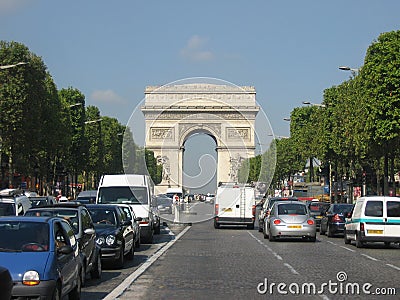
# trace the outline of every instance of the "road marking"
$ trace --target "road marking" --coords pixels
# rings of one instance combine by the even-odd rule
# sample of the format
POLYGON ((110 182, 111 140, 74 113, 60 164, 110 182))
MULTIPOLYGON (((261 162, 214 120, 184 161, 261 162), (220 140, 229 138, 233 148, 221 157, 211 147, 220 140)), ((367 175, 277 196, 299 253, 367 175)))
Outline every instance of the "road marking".
POLYGON ((360 254, 367 258, 374 261, 379 261, 379 259, 377 259, 368 255, 364 254, 360 254))
POLYGON ((162 255, 178 240, 192 227, 188 226, 180 232, 176 237, 167 243, 164 243, 165 246, 163 246, 149 258, 133 273, 129 276, 118 286, 106 296, 103 300, 113 300, 118 299, 119 296, 123 294, 128 287, 142 274, 162 255))
POLYGON ((331 241, 327 240, 326 242, 327 242, 333 245, 337 245, 337 244, 331 241))
POLYGON ((291 272, 296 275, 300 275, 290 264, 286 263, 283 264, 287 267, 288 267, 291 272))
POLYGON ((352 252, 357 252, 353 249, 351 249, 345 246, 339 246, 342 248, 352 252))
POLYGON ((394 265, 390 264, 385 264, 388 266, 395 269, 400 271, 400 267, 398 267, 394 265))
POLYGON ((249 231, 247 231, 249 234, 250 235, 259 243, 265 247, 269 251, 279 260, 283 260, 281 256, 274 251, 267 245, 265 244, 255 236, 249 231))

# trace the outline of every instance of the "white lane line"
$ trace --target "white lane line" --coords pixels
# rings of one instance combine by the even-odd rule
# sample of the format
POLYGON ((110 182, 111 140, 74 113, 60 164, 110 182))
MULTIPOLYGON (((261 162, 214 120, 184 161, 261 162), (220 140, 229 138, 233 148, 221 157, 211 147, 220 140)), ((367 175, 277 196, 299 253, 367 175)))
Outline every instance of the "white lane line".
POLYGON ((400 267, 398 267, 394 265, 390 264, 385 264, 388 266, 395 269, 400 271, 400 267))
POLYGON ((337 245, 337 244, 331 241, 327 240, 326 242, 327 242, 333 245, 337 245))
POLYGON ((255 236, 249 231, 247 231, 257 242, 263 246, 270 252, 279 260, 283 260, 281 256, 270 248, 269 246, 265 244, 259 239, 255 236))
POLYGON ((192 227, 188 226, 180 232, 175 238, 170 241, 163 247, 156 252, 133 273, 129 276, 118 286, 106 296, 103 300, 114 300, 124 293, 125 290, 143 273, 162 255, 178 240, 192 227))
POLYGON ((351 249, 345 246, 339 246, 342 248, 352 252, 357 252, 353 249, 351 249))
POLYGON ((371 260, 375 261, 379 261, 379 259, 377 259, 368 255, 364 254, 360 254, 363 256, 371 260))
POLYGON ((288 267, 291 272, 296 275, 300 275, 290 264, 286 263, 283 264, 287 267, 288 267))

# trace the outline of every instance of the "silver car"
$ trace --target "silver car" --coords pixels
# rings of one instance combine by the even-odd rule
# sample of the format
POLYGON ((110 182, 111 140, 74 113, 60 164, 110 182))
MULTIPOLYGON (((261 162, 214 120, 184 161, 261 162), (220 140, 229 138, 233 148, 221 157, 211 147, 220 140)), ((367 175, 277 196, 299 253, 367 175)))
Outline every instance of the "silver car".
POLYGON ((305 203, 297 201, 278 201, 272 206, 271 211, 264 223, 264 238, 269 238, 270 241, 274 241, 278 238, 283 238, 300 237, 315 242, 316 240, 316 223, 305 203))

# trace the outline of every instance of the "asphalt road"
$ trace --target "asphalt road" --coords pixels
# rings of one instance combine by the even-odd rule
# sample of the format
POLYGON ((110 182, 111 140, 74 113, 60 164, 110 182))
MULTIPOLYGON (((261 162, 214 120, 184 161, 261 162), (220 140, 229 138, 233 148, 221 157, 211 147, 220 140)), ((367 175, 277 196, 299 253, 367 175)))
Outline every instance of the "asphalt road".
MULTIPOLYGON (((218 230, 214 229, 212 220, 194 224, 140 276, 122 292, 118 299, 280 299, 399 299, 400 291, 400 250, 397 244, 386 250, 382 243, 359 249, 352 245, 345 245, 341 237, 333 238, 318 235, 315 243, 298 240, 289 240, 270 242, 263 238, 257 227, 252 231, 245 228, 226 227, 218 230), (397 296, 377 296, 376 292, 393 293, 393 288, 397 296)), ((88 287, 83 289, 82 299, 101 299, 160 250, 175 237, 165 227, 152 245, 146 245, 137 252, 133 262, 129 262, 123 270, 105 270, 102 282, 88 281, 88 287)), ((177 234, 185 226, 175 226, 177 234)))

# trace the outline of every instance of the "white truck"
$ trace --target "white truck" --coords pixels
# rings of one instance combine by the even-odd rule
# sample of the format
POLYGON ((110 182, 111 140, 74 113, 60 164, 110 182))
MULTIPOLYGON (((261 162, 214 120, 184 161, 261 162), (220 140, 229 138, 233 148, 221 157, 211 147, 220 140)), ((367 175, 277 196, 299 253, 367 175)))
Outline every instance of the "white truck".
POLYGON ((214 226, 217 230, 222 225, 246 225, 248 229, 254 229, 255 215, 256 211, 255 194, 254 187, 244 184, 239 184, 231 182, 226 183, 220 183, 218 187, 214 205, 215 209, 214 222, 214 226))
POLYGON ((152 202, 154 191, 154 186, 149 176, 145 175, 131 174, 118 174, 114 175, 103 175, 100 180, 96 198, 96 204, 117 204, 122 203, 129 204, 132 208, 136 216, 141 218, 140 225, 140 235, 141 241, 148 243, 152 243, 154 233, 159 233, 160 229, 160 224, 158 216, 154 213, 152 202))

